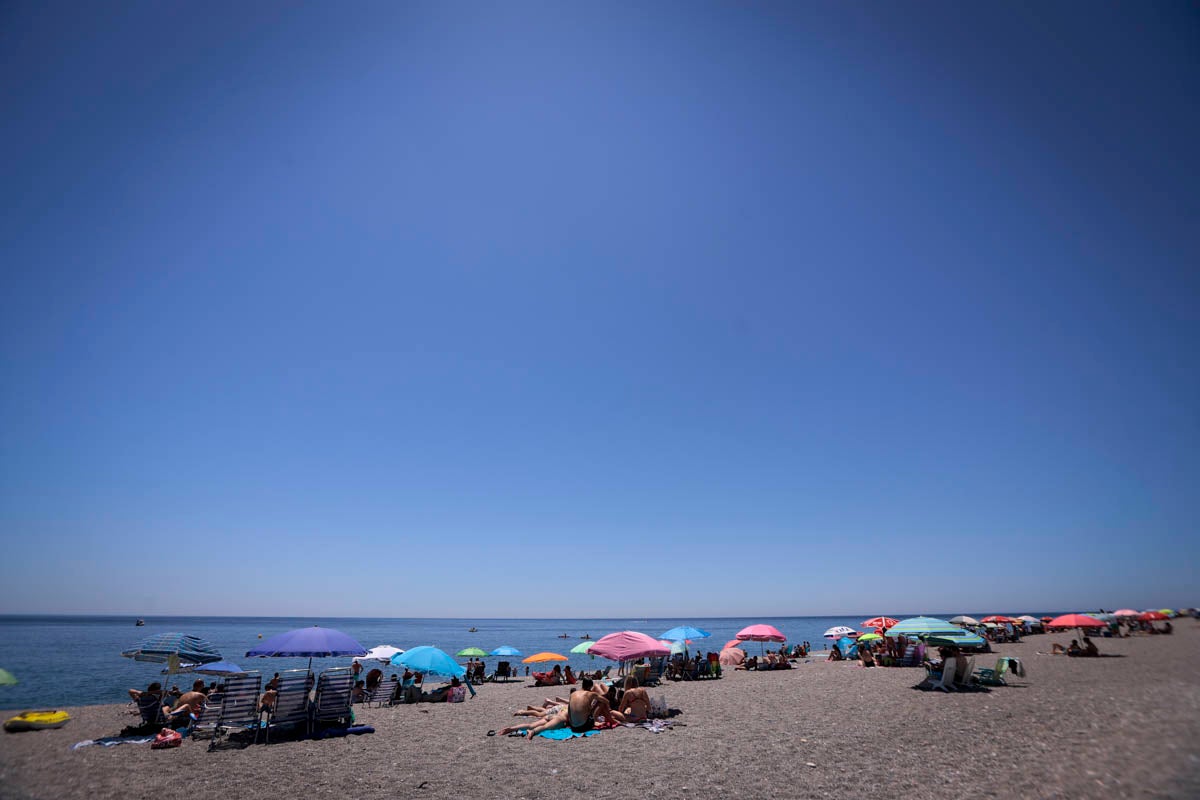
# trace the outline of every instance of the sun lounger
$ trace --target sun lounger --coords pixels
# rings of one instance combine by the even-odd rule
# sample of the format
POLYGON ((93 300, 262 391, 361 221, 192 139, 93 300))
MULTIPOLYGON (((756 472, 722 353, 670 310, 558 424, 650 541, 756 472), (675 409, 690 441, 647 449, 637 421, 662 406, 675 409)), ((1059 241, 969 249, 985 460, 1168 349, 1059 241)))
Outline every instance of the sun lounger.
MULTIPOLYGON (((322 672, 317 681, 315 698, 312 709, 312 725, 331 722, 348 725, 352 719, 351 702, 354 680, 350 668, 331 668, 322 672)), ((384 699, 390 699, 391 695, 390 690, 384 699)))
POLYGON ((363 702, 369 706, 372 702, 380 706, 392 703, 400 682, 398 678, 393 677, 382 681, 373 689, 367 692, 363 702))
POLYGON ((302 725, 307 733, 309 729, 309 695, 312 689, 313 681, 313 674, 308 669, 286 670, 281 673, 277 697, 273 707, 266 711, 266 740, 269 744, 271 730, 278 727, 302 725))
POLYGON ((1008 686, 1004 676, 1011 668, 1015 674, 1023 676, 1025 669, 1018 658, 1001 655, 998 659, 994 668, 983 667, 976 671, 975 678, 982 686, 1008 686))
POLYGON ((154 694, 145 693, 140 696, 136 702, 137 707, 142 720, 142 725, 147 727, 164 725, 166 721, 163 709, 164 699, 154 694))
POLYGON ((214 697, 209 702, 193 727, 193 734, 210 733, 212 737, 211 750, 222 732, 234 729, 254 729, 256 740, 260 716, 257 706, 261 687, 261 674, 257 672, 230 675, 225 678, 225 688, 219 699, 214 697))

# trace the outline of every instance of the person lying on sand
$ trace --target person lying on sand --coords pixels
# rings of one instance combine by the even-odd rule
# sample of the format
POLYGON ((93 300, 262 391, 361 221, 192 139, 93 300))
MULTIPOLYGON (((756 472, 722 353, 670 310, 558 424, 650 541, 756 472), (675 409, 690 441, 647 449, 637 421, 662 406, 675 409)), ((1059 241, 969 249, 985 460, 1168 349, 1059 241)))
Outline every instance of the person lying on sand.
POLYGON ((531 740, 535 736, 544 731, 567 727, 576 733, 584 733, 594 728, 597 723, 605 721, 609 716, 616 721, 624 721, 626 717, 616 712, 612 711, 605 696, 599 693, 590 679, 585 679, 578 690, 573 691, 565 707, 559 706, 555 712, 547 715, 537 722, 532 724, 510 726, 497 731, 498 735, 507 735, 522 729, 526 729, 526 738, 531 740))
POLYGON ((164 707, 164 712, 169 719, 181 714, 192 714, 199 715, 203 708, 207 699, 206 695, 198 691, 190 691, 181 695, 172 708, 164 707))
POLYGON ((514 712, 514 716, 533 717, 543 718, 557 713, 569 704, 569 700, 558 697, 553 698, 546 698, 543 702, 541 706, 535 706, 529 705, 524 709, 514 712))

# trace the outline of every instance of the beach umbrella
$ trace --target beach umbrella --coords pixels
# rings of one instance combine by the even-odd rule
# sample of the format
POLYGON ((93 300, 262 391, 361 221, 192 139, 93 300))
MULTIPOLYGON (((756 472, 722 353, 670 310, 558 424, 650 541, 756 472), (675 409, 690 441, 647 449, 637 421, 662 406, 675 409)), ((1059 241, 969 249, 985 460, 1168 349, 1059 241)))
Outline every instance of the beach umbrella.
POLYGON ((882 616, 878 616, 864 621, 859 626, 866 628, 884 628, 885 630, 896 624, 898 620, 893 618, 882 616))
POLYGON ((707 638, 712 635, 710 633, 694 627, 688 626, 677 626, 659 635, 661 636, 657 638, 670 641, 691 640, 702 638, 707 638))
POLYGON ((669 649, 671 655, 684 654, 686 650, 686 640, 675 641, 665 640, 660 640, 660 644, 669 649))
POLYGON ((576 654, 588 654, 595 643, 595 641, 588 640, 581 642, 571 649, 570 652, 576 654))
POLYGON ((1038 623, 1039 619, 1030 615, 1023 615, 1017 618, 1019 620, 1032 623, 1038 623))
POLYGON ((1114 611, 1114 615, 1120 617, 1134 617, 1138 616, 1140 612, 1130 609, 1122 609, 1115 612, 1114 611))
POLYGON ((779 630, 772 626, 765 624, 756 624, 745 627, 735 635, 735 638, 744 641, 760 641, 760 651, 765 652, 765 642, 769 641, 778 642, 786 642, 786 637, 779 630))
POLYGON ((1163 608, 1165 609, 1159 609, 1159 613, 1161 613, 1168 617, 1172 617, 1176 616, 1175 610, 1171 609, 1163 608))
POLYGON ((242 673, 246 671, 235 663, 222 660, 222 661, 201 665, 194 668, 191 671, 198 674, 219 676, 224 675, 242 673))
POLYGON ((962 636, 967 635, 963 629, 944 620, 922 616, 902 620, 886 632, 887 637, 896 637, 903 635, 914 637, 925 635, 962 636))
POLYGON ((857 642, 846 635, 837 640, 835 643, 842 652, 844 656, 851 656, 857 654, 857 642), (852 648, 855 652, 851 653, 852 648))
POLYGON ((388 645, 378 645, 365 653, 361 658, 365 660, 374 660, 382 662, 390 662, 391 658, 396 655, 405 652, 403 649, 388 645))
POLYGON ((596 641, 588 653, 620 662, 629 661, 644 657, 660 657, 669 655, 670 651, 659 642, 646 634, 634 631, 622 631, 607 635, 596 641))
POLYGON ((719 655, 719 663, 723 666, 738 666, 745 662, 746 655, 744 651, 736 647, 724 648, 719 655))
POLYGON ((1002 615, 991 615, 983 618, 982 622, 987 623, 995 623, 1002 624, 1015 622, 1015 620, 1009 617, 1002 615))
POLYGON ((1046 624, 1050 627, 1058 627, 1069 628, 1073 627, 1084 628, 1103 628, 1108 626, 1105 623, 1091 616, 1082 614, 1066 614, 1052 619, 1046 624))
POLYGON ((222 656, 211 643, 199 637, 185 634, 168 632, 153 635, 144 639, 132 648, 121 653, 121 655, 142 662, 167 664, 163 674, 169 675, 186 672, 198 665, 220 661, 222 656))
POLYGON ((732 639, 727 642, 723 645, 722 650, 734 648, 738 648, 744 643, 740 640, 736 639, 732 639))
POLYGON ((429 646, 419 646, 397 655, 392 658, 390 664, 398 666, 404 666, 416 672, 438 674, 453 677, 464 677, 466 669, 455 661, 450 655, 435 647, 429 646))
POLYGON ((563 655, 551 652, 541 652, 524 658, 522 663, 540 663, 556 661, 569 661, 568 657, 563 655))
POLYGON ((489 654, 477 647, 469 647, 457 652, 455 656, 462 657, 485 657, 489 654))
POLYGON ((958 615, 949 620, 950 623, 958 625, 975 625, 979 624, 979 620, 966 615, 958 615))
POLYGON ((4 669, 0 669, 0 686, 6 686, 17 685, 18 681, 11 673, 4 669))
POLYGON ((858 637, 857 641, 861 642, 879 640, 884 638, 881 634, 875 633, 868 633, 862 635, 858 637))
POLYGON ((1168 619, 1167 615, 1163 614, 1158 611, 1148 611, 1138 615, 1137 619, 1141 621, 1159 621, 1168 619))
POLYGON ((519 656, 523 655, 521 651, 513 647, 505 645, 497 648, 491 651, 490 655, 495 656, 519 656))
POLYGON ((246 657, 305 657, 309 659, 308 667, 311 671, 312 659, 322 657, 363 657, 367 651, 361 644, 348 635, 337 630, 315 626, 297 629, 271 637, 252 650, 246 652, 246 657))
POLYGON ((935 635, 926 638, 926 644, 930 646, 943 647, 984 647, 985 641, 982 637, 972 634, 968 634, 951 637, 935 635))
POLYGON ((835 626, 824 632, 824 637, 832 639, 837 639, 852 633, 856 633, 855 629, 845 626, 835 626))

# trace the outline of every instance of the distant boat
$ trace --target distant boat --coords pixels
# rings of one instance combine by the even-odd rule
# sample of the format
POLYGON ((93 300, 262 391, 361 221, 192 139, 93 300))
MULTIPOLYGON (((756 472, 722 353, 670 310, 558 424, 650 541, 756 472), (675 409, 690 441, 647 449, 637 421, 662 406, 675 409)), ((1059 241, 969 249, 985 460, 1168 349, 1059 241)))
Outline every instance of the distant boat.
POLYGON ((145 625, 145 623, 144 619, 140 618, 138 618, 135 622, 135 627, 140 627, 145 625))
POLYGON ((565 639, 570 638, 568 634, 564 633, 565 634, 561 634, 556 638, 561 638, 565 639))
POLYGON ((468 632, 477 632, 477 628, 473 627, 469 628, 468 632))

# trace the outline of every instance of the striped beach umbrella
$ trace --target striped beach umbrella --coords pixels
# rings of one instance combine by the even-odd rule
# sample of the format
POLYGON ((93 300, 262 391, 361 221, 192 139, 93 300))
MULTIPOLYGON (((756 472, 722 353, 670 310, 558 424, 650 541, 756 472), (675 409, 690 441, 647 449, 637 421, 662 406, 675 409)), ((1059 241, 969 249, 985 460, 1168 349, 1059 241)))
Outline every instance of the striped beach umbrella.
POLYGON ((969 635, 963 629, 945 620, 921 616, 902 620, 887 630, 886 635, 893 638, 903 635, 911 637, 935 635, 953 637, 959 637, 969 635))
POLYGON ((143 640, 133 647, 121 653, 122 657, 128 657, 140 662, 159 663, 167 663, 174 658, 179 662, 196 665, 222 661, 222 654, 209 642, 199 637, 185 634, 168 632, 153 635, 143 640))

